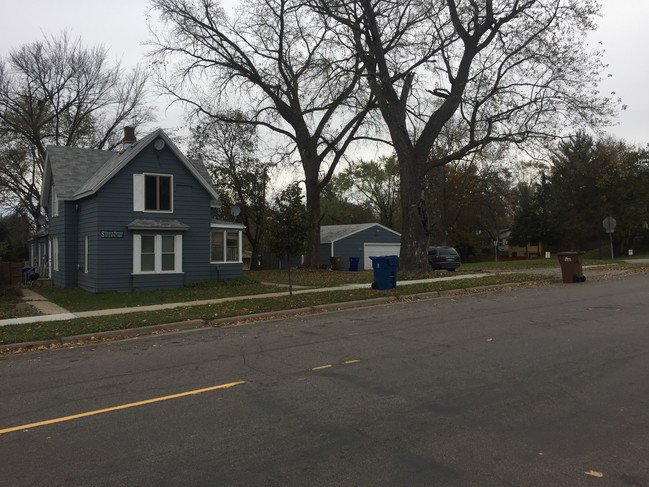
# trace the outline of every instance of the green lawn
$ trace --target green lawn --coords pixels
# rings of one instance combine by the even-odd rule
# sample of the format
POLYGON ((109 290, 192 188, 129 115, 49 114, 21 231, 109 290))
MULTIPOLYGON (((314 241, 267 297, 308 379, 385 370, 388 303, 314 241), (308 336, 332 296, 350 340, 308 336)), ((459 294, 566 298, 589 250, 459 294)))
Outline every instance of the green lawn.
MULTIPOLYGON (((51 301, 72 312, 90 311, 103 309, 126 308, 164 303, 173 303, 270 293, 285 289, 288 284, 288 272, 279 270, 266 271, 246 271, 241 279, 224 281, 203 282, 180 289, 121 293, 116 292, 92 293, 79 289, 61 288, 36 288, 35 290, 51 301)), ((397 273, 397 281, 435 277, 446 277, 468 273, 496 273, 549 268, 559 268, 557 259, 536 259, 522 261, 465 263, 457 272, 437 271, 426 271, 418 273, 397 273)), ((373 280, 372 270, 358 272, 294 269, 291 273, 291 279, 295 290, 304 287, 332 287, 348 284, 366 283, 370 285, 373 280)), ((9 313, 20 313, 14 310, 17 297, 10 302, 0 296, 0 310, 5 308, 5 317, 14 317, 9 313)), ((586 258, 584 265, 611 264, 610 260, 600 261, 586 258)), ((29 315, 28 311, 21 311, 23 315, 29 315)), ((616 263, 622 267, 629 264, 616 263)))
MULTIPOLYGON (((288 285, 288 273, 284 271, 246 271, 241 279, 236 280, 203 282, 180 289, 151 291, 141 291, 129 293, 108 292, 104 293, 90 293, 81 289, 59 288, 38 288, 35 290, 51 301, 68 310, 73 312, 132 307, 164 303, 175 303, 227 297, 265 294, 285 290, 288 285)), ((348 284, 358 284, 367 283, 369 287, 373 280, 373 271, 350 272, 344 271, 310 270, 291 270, 291 280, 295 290, 305 287, 332 287, 348 284)), ((404 280, 412 278, 441 277, 466 273, 467 271, 452 273, 445 271, 430 272, 413 275, 398 273, 397 280, 404 280)))

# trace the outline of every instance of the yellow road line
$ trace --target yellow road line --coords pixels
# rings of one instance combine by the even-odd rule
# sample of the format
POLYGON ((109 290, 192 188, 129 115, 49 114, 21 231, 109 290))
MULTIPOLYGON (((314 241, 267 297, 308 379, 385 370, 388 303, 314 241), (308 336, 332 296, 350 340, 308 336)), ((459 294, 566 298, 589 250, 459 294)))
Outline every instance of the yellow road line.
POLYGON ((332 364, 328 364, 326 365, 318 366, 311 369, 313 371, 314 371, 331 368, 333 367, 332 364))
POLYGON ((0 435, 7 433, 63 422, 114 411, 126 409, 178 398, 205 393, 206 392, 233 387, 245 383, 245 381, 238 381, 185 392, 146 400, 112 407, 73 415, 19 426, 12 427, 4 429, 0 429, 0 435))
MULTIPOLYGON (((315 371, 332 368, 334 364, 327 364, 325 365, 318 366, 311 368, 313 369, 310 370, 315 371)), ((338 365, 348 365, 355 364, 360 362, 361 361, 357 359, 353 359, 351 360, 347 360, 338 365)))

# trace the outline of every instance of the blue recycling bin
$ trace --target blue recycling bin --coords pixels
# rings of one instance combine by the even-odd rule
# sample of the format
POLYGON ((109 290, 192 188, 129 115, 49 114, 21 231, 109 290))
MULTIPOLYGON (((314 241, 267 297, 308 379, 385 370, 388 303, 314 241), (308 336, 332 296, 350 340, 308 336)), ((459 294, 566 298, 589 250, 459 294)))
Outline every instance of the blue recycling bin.
POLYGON ((390 256, 370 256, 372 263, 374 278, 372 288, 382 290, 396 288, 396 275, 399 263, 399 257, 394 255, 390 256))
POLYGON ((22 278, 24 286, 29 284, 29 273, 32 268, 30 267, 23 267, 21 270, 22 274, 22 278))
POLYGON ((349 260, 349 271, 355 272, 358 271, 359 263, 359 257, 350 257, 349 260))

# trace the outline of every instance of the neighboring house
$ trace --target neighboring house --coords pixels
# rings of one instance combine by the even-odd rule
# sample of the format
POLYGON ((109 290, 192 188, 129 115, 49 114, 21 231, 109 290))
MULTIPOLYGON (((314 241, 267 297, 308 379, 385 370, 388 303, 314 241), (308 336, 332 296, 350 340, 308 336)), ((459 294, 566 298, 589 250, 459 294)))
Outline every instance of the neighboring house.
POLYGON ((93 292, 175 288, 199 281, 236 278, 242 275, 242 224, 212 220, 212 208, 220 206, 220 201, 202 161, 190 161, 160 128, 137 142, 132 128, 126 127, 123 147, 119 152, 54 146, 47 147, 41 202, 48 212, 48 231, 32 240, 30 262, 48 262, 53 285, 64 287, 79 287, 93 292))
POLYGON ((504 230, 500 235, 499 246, 498 244, 499 257, 512 258, 520 258, 541 257, 541 244, 538 242, 529 242, 524 246, 518 246, 510 244, 511 230, 504 230))
POLYGON ((48 279, 50 276, 47 230, 41 230, 34 234, 33 234, 28 242, 29 260, 27 264, 37 270, 40 279, 48 279))
POLYGON ((372 269, 372 263, 369 257, 373 256, 400 255, 401 235, 397 232, 377 223, 321 226, 320 231, 320 265, 331 266, 330 258, 334 256, 341 258, 341 270, 347 270, 349 266, 349 257, 359 258, 358 270, 372 269))

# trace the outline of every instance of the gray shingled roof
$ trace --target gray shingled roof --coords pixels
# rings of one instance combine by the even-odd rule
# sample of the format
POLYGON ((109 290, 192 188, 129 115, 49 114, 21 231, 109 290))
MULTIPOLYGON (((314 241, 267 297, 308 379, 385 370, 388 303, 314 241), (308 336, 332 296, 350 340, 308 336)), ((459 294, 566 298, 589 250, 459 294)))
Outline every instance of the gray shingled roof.
POLYGON ((53 181, 58 197, 62 199, 72 199, 75 193, 96 173, 103 167, 105 167, 107 161, 114 157, 116 153, 110 151, 90 149, 53 146, 48 146, 47 151, 48 157, 51 168, 53 181))
POLYGON ((95 193, 145 147, 160 137, 212 195, 213 204, 220 205, 219 199, 206 167, 201 160, 188 160, 161 129, 157 129, 123 151, 119 152, 78 148, 51 146, 47 148, 47 160, 41 204, 47 206, 49 199, 49 189, 48 182, 51 177, 58 197, 65 200, 78 199, 95 193))
POLYGON ((121 152, 115 152, 112 158, 110 159, 88 178, 84 184, 75 192, 75 197, 94 192, 97 188, 101 186, 102 181, 110 179, 111 174, 120 166, 123 159, 129 155, 129 151, 133 150, 134 145, 121 152))
POLYGON ((398 233, 377 223, 366 223, 362 224, 335 225, 323 226, 320 227, 320 243, 329 243, 334 242, 351 235, 375 226, 380 227, 388 231, 399 235, 398 233))
POLYGON ((189 161, 196 169, 201 175, 213 188, 216 192, 216 188, 213 183, 211 177, 207 168, 201 159, 189 159, 189 161))

